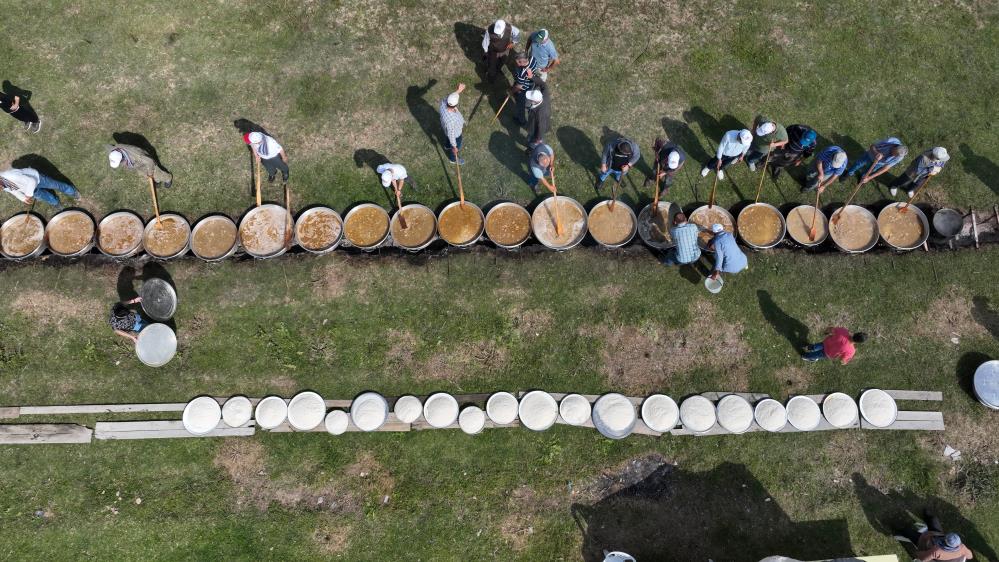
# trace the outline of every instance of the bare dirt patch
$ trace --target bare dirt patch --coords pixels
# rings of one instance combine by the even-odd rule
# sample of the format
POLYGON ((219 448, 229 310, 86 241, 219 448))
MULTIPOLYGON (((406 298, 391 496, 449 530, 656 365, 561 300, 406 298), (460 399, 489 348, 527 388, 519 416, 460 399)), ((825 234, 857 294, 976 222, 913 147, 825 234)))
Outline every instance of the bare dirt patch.
POLYGON ((946 412, 945 416, 946 428, 944 432, 929 434, 922 437, 921 442, 931 455, 943 459, 942 454, 945 446, 949 445, 962 453, 961 457, 963 462, 994 463, 999 460, 999 435, 987 416, 980 417, 959 412, 946 412))
POLYGON ((328 519, 322 521, 317 527, 312 535, 312 541, 318 551, 323 554, 328 555, 335 555, 346 551, 349 546, 349 542, 353 529, 353 525, 348 522, 332 519, 328 519))
POLYGON ((407 330, 402 330, 390 329, 386 334, 386 339, 391 342, 390 347, 385 356, 388 364, 395 367, 412 368, 415 364, 414 356, 421 343, 419 337, 407 330))
POLYGON ((345 270, 347 266, 342 263, 330 263, 314 269, 312 283, 313 289, 313 293, 322 300, 328 301, 343 296, 346 292, 349 281, 349 277, 345 270))
POLYGON ((78 297, 73 297, 58 293, 38 290, 27 290, 19 293, 11 304, 11 309, 34 320, 44 326, 61 328, 66 320, 77 320, 101 315, 104 307, 97 299, 78 297))
POLYGON ((509 360, 509 351, 492 340, 481 340, 476 342, 464 343, 453 349, 436 353, 418 368, 414 375, 419 380, 442 380, 452 382, 457 382, 472 375, 505 368, 509 360))
POLYGON ((543 309, 525 309, 520 306, 515 306, 511 308, 510 315, 511 321, 516 331, 523 336, 537 337, 553 324, 553 316, 550 311, 543 309))
POLYGON ((715 305, 705 300, 698 300, 691 304, 692 322, 687 327, 676 329, 663 329, 657 326, 602 326, 583 328, 583 334, 601 338, 604 344, 601 353, 604 375, 612 386, 627 392, 644 393, 661 386, 674 376, 698 368, 711 368, 726 374, 718 383, 729 386, 718 390, 745 391, 746 377, 745 359, 750 353, 750 348, 742 337, 744 329, 742 323, 727 321, 721 318, 715 305))
POLYGON ((917 317, 914 329, 916 335, 944 343, 950 343, 953 338, 978 337, 988 336, 988 332, 973 316, 974 307, 972 301, 964 290, 955 286, 951 286, 946 289, 939 298, 930 303, 926 311, 917 317))
POLYGON ((774 377, 785 390, 787 395, 801 394, 807 392, 812 382, 812 376, 809 372, 802 368, 797 366, 786 366, 779 369, 774 373, 774 377))
POLYGON ((514 552, 521 552, 526 549, 532 536, 536 531, 535 527, 539 524, 541 517, 547 512, 564 509, 564 501, 553 497, 544 497, 528 486, 519 486, 510 492, 506 508, 507 514, 501 521, 499 527, 500 534, 509 545, 514 552))

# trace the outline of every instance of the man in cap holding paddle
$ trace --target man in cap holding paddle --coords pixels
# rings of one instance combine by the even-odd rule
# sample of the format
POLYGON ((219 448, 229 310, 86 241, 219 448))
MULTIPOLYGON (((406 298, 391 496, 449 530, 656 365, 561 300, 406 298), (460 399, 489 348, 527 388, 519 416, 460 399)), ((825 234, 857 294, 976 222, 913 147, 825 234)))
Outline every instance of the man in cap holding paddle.
POLYGON ((640 159, 640 150, 637 143, 624 137, 619 137, 608 142, 603 151, 598 179, 598 188, 612 173, 619 184, 622 178, 640 159))
POLYGON ((56 180, 40 173, 35 168, 11 168, 0 172, 0 187, 25 204, 32 205, 36 199, 44 202, 58 210, 63 207, 56 192, 64 194, 75 199, 79 199, 79 192, 70 184, 56 180))
POLYGON ((501 69, 506 57, 515 44, 519 43, 521 30, 501 19, 497 19, 494 23, 488 26, 483 37, 482 46, 484 53, 483 57, 487 62, 487 78, 491 83, 495 80, 501 69))
POLYGON ((752 133, 747 129, 727 131, 723 136, 714 158, 705 163, 700 175, 705 178, 713 170, 717 172, 718 179, 723 180, 725 176, 724 169, 732 164, 740 161, 744 158, 750 147, 753 139, 752 133))
POLYGON ((282 175, 282 181, 287 182, 289 178, 288 158, 282 146, 272 136, 256 131, 247 133, 243 136, 244 142, 249 145, 256 161, 262 163, 268 174, 268 182, 273 183, 279 170, 282 175))
POLYGON ((930 177, 939 173, 950 159, 948 152, 945 147, 935 147, 924 152, 912 162, 903 174, 892 184, 890 192, 893 197, 899 188, 906 189, 909 197, 913 197, 917 188, 921 187, 930 177))
POLYGON ((847 155, 843 149, 835 145, 826 148, 816 156, 806 177, 806 184, 801 189, 802 193, 817 190, 821 193, 839 177, 845 171, 847 163, 847 155))
POLYGON ((444 144, 444 150, 450 162, 464 166, 465 160, 459 157, 459 151, 462 146, 462 134, 465 121, 457 106, 460 100, 460 94, 465 90, 465 83, 459 83, 457 90, 442 99, 439 106, 440 120, 445 137, 444 144))
POLYGON ((376 167, 376 173, 379 174, 383 187, 387 188, 391 186, 397 194, 401 196, 403 185, 408 184, 415 188, 415 182, 408 175, 406 168, 399 164, 385 163, 376 167))
POLYGON ((885 173, 894 166, 902 161, 907 154, 907 148, 897 137, 889 137, 872 144, 866 152, 854 161, 846 172, 840 177, 839 181, 843 182, 860 171, 864 172, 859 182, 861 185, 885 173))
POLYGON ((559 55, 550 37, 548 29, 542 29, 532 34, 531 53, 536 61, 540 69, 538 73, 542 81, 547 82, 548 73, 556 67, 560 62, 559 55))
POLYGON ((525 98, 528 110, 527 137, 529 150, 543 142, 545 136, 551 128, 551 102, 546 83, 538 81, 533 89, 525 93, 525 98))
POLYGON ((536 195, 538 183, 542 183, 550 192, 555 193, 555 188, 547 178, 552 178, 552 167, 554 160, 554 154, 552 148, 548 145, 543 143, 539 143, 532 149, 529 159, 529 164, 531 175, 527 182, 536 195))
POLYGON ((114 145, 105 145, 105 149, 108 153, 109 166, 114 169, 123 168, 153 179, 154 183, 168 189, 172 184, 172 175, 159 166, 157 162, 144 150, 139 147, 127 144, 118 143, 114 145))
POLYGON ((750 150, 747 154, 745 160, 750 170, 755 172, 757 167, 771 152, 788 144, 788 132, 784 126, 769 118, 759 114, 754 121, 754 129, 755 135, 752 142, 750 150))
POLYGON ((711 230, 714 236, 706 247, 715 252, 715 264, 710 278, 715 280, 719 279, 721 273, 736 273, 740 272, 748 267, 748 261, 746 255, 741 251, 733 234, 724 230, 722 224, 713 224, 711 230))
POLYGON ((658 179, 661 183, 661 190, 660 197, 666 197, 674 181, 676 174, 684 164, 686 156, 683 150, 677 145, 671 141, 665 141, 658 137, 654 140, 653 149, 656 155, 655 171, 654 172, 655 176, 647 176, 647 177, 642 187, 646 187, 654 181, 658 179))

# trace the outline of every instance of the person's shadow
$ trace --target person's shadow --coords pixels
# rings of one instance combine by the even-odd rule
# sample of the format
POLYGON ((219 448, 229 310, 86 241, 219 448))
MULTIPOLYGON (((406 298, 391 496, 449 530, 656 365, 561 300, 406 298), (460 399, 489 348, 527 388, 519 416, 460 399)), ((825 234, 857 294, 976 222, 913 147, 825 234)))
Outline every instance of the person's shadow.
POLYGON ((769 324, 789 342, 796 352, 800 352, 802 348, 810 343, 808 339, 809 331, 808 327, 800 321, 789 315, 778 306, 768 291, 758 289, 757 294, 761 312, 769 324))
POLYGON ((851 478, 854 485, 855 492, 869 522, 874 529, 889 536, 894 535, 896 531, 909 528, 928 511, 940 519, 945 531, 958 533, 964 542, 976 556, 995 562, 999 559, 982 534, 972 522, 963 517, 957 507, 937 497, 921 497, 908 490, 891 490, 886 494, 869 484, 863 476, 855 472, 851 478))
MULTIPOLYGON (((495 158, 516 176, 524 182, 529 178, 529 164, 527 173, 525 173, 525 166, 531 156, 525 156, 524 150, 520 149, 516 142, 511 136, 500 131, 493 131, 489 138, 489 150, 495 158)), ((513 196, 513 192, 506 192, 509 182, 504 182, 503 187, 497 196, 501 198, 509 198, 513 196)), ((539 189, 535 188, 534 195, 538 195, 539 189)))
POLYGON ((570 159, 578 166, 586 170, 588 174, 592 174, 593 182, 599 178, 600 155, 593 143, 585 133, 576 127, 568 126, 563 126, 558 128, 556 136, 562 148, 570 159))
MULTIPOLYGON (((488 115, 483 114, 480 118, 491 118, 502 104, 510 87, 510 83, 505 74, 501 72, 493 84, 487 81, 486 63, 483 58, 484 52, 481 45, 485 29, 467 22, 455 22, 454 27, 455 40, 466 58, 473 63, 478 80, 474 87, 480 94, 467 115, 467 121, 471 122, 480 111, 486 112, 481 106, 484 99, 491 110, 488 115)), ((504 109, 508 116, 513 114, 512 106, 504 109)), ((501 115, 501 119, 510 133, 509 120, 504 120, 501 115)), ((507 57, 508 68, 513 57, 507 57)), ((515 104, 515 100, 511 99, 508 105, 515 104)))
POLYGON ((419 124, 429 143, 433 147, 441 165, 444 175, 448 182, 450 190, 454 193, 455 189, 452 182, 448 162, 443 153, 443 145, 444 139, 440 124, 440 115, 437 108, 426 101, 425 96, 436 84, 438 80, 430 78, 425 86, 412 85, 407 88, 406 102, 412 116, 419 124))
POLYGON ((396 204, 394 196, 394 191, 389 188, 384 187, 381 183, 380 175, 377 172, 377 167, 383 164, 390 163, 390 161, 387 157, 373 149, 362 148, 355 151, 353 157, 354 163, 357 168, 369 167, 373 175, 375 176, 379 186, 382 186, 382 189, 389 203, 390 208, 396 204))
POLYGON ((55 180, 75 186, 72 180, 65 175, 50 161, 46 158, 37 154, 32 153, 18 157, 12 161, 12 167, 17 168, 23 168, 28 167, 36 169, 38 172, 55 180))
POLYGON ((973 149, 966 143, 960 143, 959 148, 963 157, 963 168, 977 176, 980 181, 999 195, 999 165, 985 157, 975 153, 973 149))
POLYGON ((993 310, 987 297, 975 296, 972 300, 973 304, 972 317, 990 333, 994 339, 999 339, 999 313, 993 310))
POLYGON ((974 387, 974 376, 978 368, 984 363, 990 360, 992 357, 980 352, 974 351, 965 353, 958 359, 955 371, 956 381, 958 385, 971 399, 977 403, 979 399, 974 387))
POLYGON ((7 79, 2 82, 2 91, 9 96, 16 96, 20 98, 19 105, 23 110, 27 111, 29 120, 33 122, 38 122, 38 117, 37 113, 31 105, 30 100, 33 93, 29 90, 23 89, 14 85, 7 79))
POLYGON ((144 150, 160 167, 169 173, 169 169, 164 166, 154 146, 142 134, 126 131, 112 133, 112 137, 116 143, 127 144, 135 146, 144 150))

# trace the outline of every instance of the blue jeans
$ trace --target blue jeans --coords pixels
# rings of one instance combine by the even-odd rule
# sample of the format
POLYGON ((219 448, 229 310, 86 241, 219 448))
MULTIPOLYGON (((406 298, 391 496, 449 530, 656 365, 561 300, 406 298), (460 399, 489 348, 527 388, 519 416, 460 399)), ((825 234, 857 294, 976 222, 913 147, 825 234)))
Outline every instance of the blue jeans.
POLYGON ((599 174, 599 180, 602 182, 606 180, 609 176, 613 174, 617 182, 620 182, 625 172, 623 172, 620 170, 615 170, 609 167, 607 171, 599 174))
POLYGON ((456 139, 456 143, 453 147, 450 143, 449 139, 445 138, 444 143, 444 147, 447 157, 452 163, 455 162, 455 157, 452 148, 462 149, 463 135, 459 135, 456 139))
POLYGON ((662 260, 663 265, 671 266, 680 265, 686 265, 696 263, 700 258, 700 254, 694 259, 690 261, 680 261, 678 258, 677 248, 675 247, 667 250, 662 260))
POLYGON ((824 344, 820 342, 807 347, 802 359, 813 361, 822 359, 826 359, 827 357, 824 351, 824 344))
POLYGON ((73 198, 78 198, 80 193, 71 185, 51 178, 39 173, 39 182, 34 191, 33 197, 50 205, 56 207, 60 206, 60 201, 55 192, 57 191, 73 198))
MULTIPOLYGON (((855 160, 853 164, 849 167, 844 175, 839 179, 844 180, 848 177, 855 175, 859 171, 867 172, 873 162, 873 159, 869 152, 865 152, 862 156, 855 160)), ((883 159, 877 163, 871 171, 872 174, 884 167, 884 161, 883 159)))
POLYGON ((141 330, 147 326, 147 324, 140 314, 136 314, 135 320, 132 331, 137 333, 142 331, 141 330))

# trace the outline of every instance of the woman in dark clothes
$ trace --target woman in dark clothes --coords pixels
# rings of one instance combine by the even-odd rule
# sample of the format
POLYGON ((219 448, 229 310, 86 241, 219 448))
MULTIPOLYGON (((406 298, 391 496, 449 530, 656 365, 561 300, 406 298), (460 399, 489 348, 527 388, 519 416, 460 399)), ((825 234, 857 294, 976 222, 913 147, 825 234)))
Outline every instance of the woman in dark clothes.
POLYGON ((36 133, 40 131, 41 125, 41 121, 36 112, 32 109, 28 103, 28 96, 19 91, 15 92, 12 88, 5 87, 4 91, 0 92, 0 108, 6 113, 25 124, 26 129, 36 133))
POLYGON ((141 297, 137 297, 128 301, 116 303, 113 307, 109 319, 109 323, 115 333, 132 341, 137 343, 137 335, 148 323, 139 312, 129 309, 126 305, 133 304, 141 302, 141 297))

